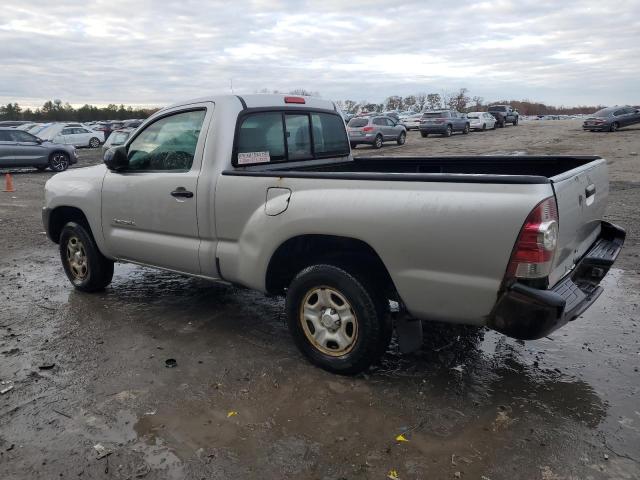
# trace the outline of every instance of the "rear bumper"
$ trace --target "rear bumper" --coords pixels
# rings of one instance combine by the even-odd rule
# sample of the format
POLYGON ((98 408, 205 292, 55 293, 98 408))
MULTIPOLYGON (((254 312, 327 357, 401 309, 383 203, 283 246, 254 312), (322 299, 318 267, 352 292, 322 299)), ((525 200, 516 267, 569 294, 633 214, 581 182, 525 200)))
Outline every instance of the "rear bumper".
POLYGON ((442 134, 446 133, 447 129, 447 124, 444 124, 440 125, 434 125, 430 126, 420 125, 418 129, 422 132, 431 133, 438 133, 442 134))
POLYGON ((535 289, 518 282, 510 286, 499 298, 488 322, 489 327, 511 337, 526 340, 540 339, 578 317, 591 306, 604 290, 598 285, 615 261, 621 250, 626 235, 624 229, 603 221, 600 236, 574 268, 572 272, 552 288, 548 290, 535 289))

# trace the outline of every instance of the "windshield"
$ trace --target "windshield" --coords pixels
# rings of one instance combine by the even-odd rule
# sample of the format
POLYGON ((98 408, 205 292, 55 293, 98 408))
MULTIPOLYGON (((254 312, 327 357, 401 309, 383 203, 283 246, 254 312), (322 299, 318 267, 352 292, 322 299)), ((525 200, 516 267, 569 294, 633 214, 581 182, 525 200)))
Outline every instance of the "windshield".
POLYGON ((606 109, 602 109, 594 113, 593 116, 598 117, 607 117, 611 115, 616 109, 614 108, 604 108, 606 109))
POLYGON ((369 122, 369 118, 354 118, 349 121, 348 126, 349 127, 353 128, 357 128, 367 126, 369 122))
POLYGON ((428 112, 423 114, 422 118, 438 118, 449 117, 448 112, 428 112))
POLYGON ((505 112, 506 111, 506 107, 504 106, 490 106, 488 110, 491 111, 501 112, 505 112))

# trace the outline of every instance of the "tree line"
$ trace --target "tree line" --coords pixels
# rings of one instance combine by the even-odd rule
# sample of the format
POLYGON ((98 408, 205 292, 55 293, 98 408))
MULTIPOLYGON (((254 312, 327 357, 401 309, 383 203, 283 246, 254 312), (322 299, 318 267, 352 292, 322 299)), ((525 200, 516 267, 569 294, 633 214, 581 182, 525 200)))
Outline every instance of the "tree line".
MULTIPOLYGON (((381 103, 370 102, 366 100, 356 101, 349 99, 336 101, 336 106, 346 113, 355 114, 363 112, 404 111, 412 111, 419 112, 446 108, 464 112, 486 110, 490 105, 509 104, 518 110, 522 115, 557 115, 588 114, 604 107, 600 105, 592 106, 583 105, 572 107, 547 105, 543 103, 526 100, 505 100, 486 102, 482 97, 470 95, 468 89, 462 88, 455 92, 435 93, 427 93, 421 92, 403 97, 396 95, 389 96, 381 103)), ((18 103, 9 103, 0 107, 0 120, 21 120, 45 122, 54 121, 66 121, 123 120, 137 118, 145 119, 159 109, 157 108, 135 108, 130 106, 110 104, 105 107, 98 107, 86 104, 76 109, 68 103, 60 100, 50 100, 34 110, 30 108, 23 109, 18 103)), ((299 88, 288 92, 293 95, 320 96, 319 92, 299 88)), ((286 93, 275 90, 263 89, 255 93, 286 93)))
POLYGON ((60 100, 50 100, 45 102, 42 106, 33 110, 30 108, 23 109, 18 103, 9 103, 0 107, 0 120, 19 120, 43 122, 60 121, 77 121, 82 122, 100 120, 113 120, 142 119, 146 118, 159 109, 157 108, 135 108, 130 106, 110 104, 105 107, 99 107, 87 104, 77 108, 75 108, 67 102, 64 103, 60 100))
POLYGON ((515 108, 523 115, 557 115, 590 114, 604 107, 600 105, 591 106, 583 105, 572 107, 547 105, 543 103, 526 100, 505 100, 486 102, 482 97, 470 95, 468 89, 462 88, 455 92, 435 93, 417 93, 403 97, 395 95, 387 97, 382 103, 374 103, 366 100, 356 101, 350 99, 337 101, 336 105, 345 113, 355 114, 363 112, 404 111, 410 111, 421 112, 425 110, 452 109, 462 112, 479 111, 486 110, 490 105, 508 104, 515 108))

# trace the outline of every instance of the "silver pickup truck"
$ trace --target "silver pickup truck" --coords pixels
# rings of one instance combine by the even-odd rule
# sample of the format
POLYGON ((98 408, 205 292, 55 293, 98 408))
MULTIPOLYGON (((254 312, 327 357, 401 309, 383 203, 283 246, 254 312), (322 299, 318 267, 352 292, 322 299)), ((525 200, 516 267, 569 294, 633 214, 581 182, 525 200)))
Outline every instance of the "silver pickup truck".
POLYGON ((104 165, 77 169, 53 176, 47 183, 43 219, 48 236, 59 245, 63 269, 76 289, 87 292, 103 289, 111 282, 115 261, 131 262, 207 279, 241 285, 269 294, 285 295, 288 324, 297 346, 313 363, 333 372, 354 373, 365 369, 385 351, 395 328, 404 351, 416 347, 422 319, 485 326, 519 339, 537 339, 578 317, 602 293, 599 284, 620 252, 625 236, 623 229, 602 221, 608 194, 607 164, 599 157, 571 156, 382 157, 353 159, 342 118, 332 102, 315 98, 274 95, 222 96, 199 99, 162 109, 146 121, 123 145, 107 151, 104 165))

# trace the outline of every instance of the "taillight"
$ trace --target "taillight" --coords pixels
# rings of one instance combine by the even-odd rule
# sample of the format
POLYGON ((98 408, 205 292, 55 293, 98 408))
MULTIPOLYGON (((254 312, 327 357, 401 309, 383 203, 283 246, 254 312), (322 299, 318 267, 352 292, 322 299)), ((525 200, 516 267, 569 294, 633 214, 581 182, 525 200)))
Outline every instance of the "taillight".
POLYGON ((361 130, 364 132, 370 132, 374 130, 374 127, 370 126, 366 126, 361 130))
POLYGON ((552 264, 557 245, 558 233, 558 215, 556 202, 554 197, 549 197, 537 205, 528 216, 521 230, 513 250, 506 274, 507 278, 534 279, 547 277, 551 272, 552 264))

